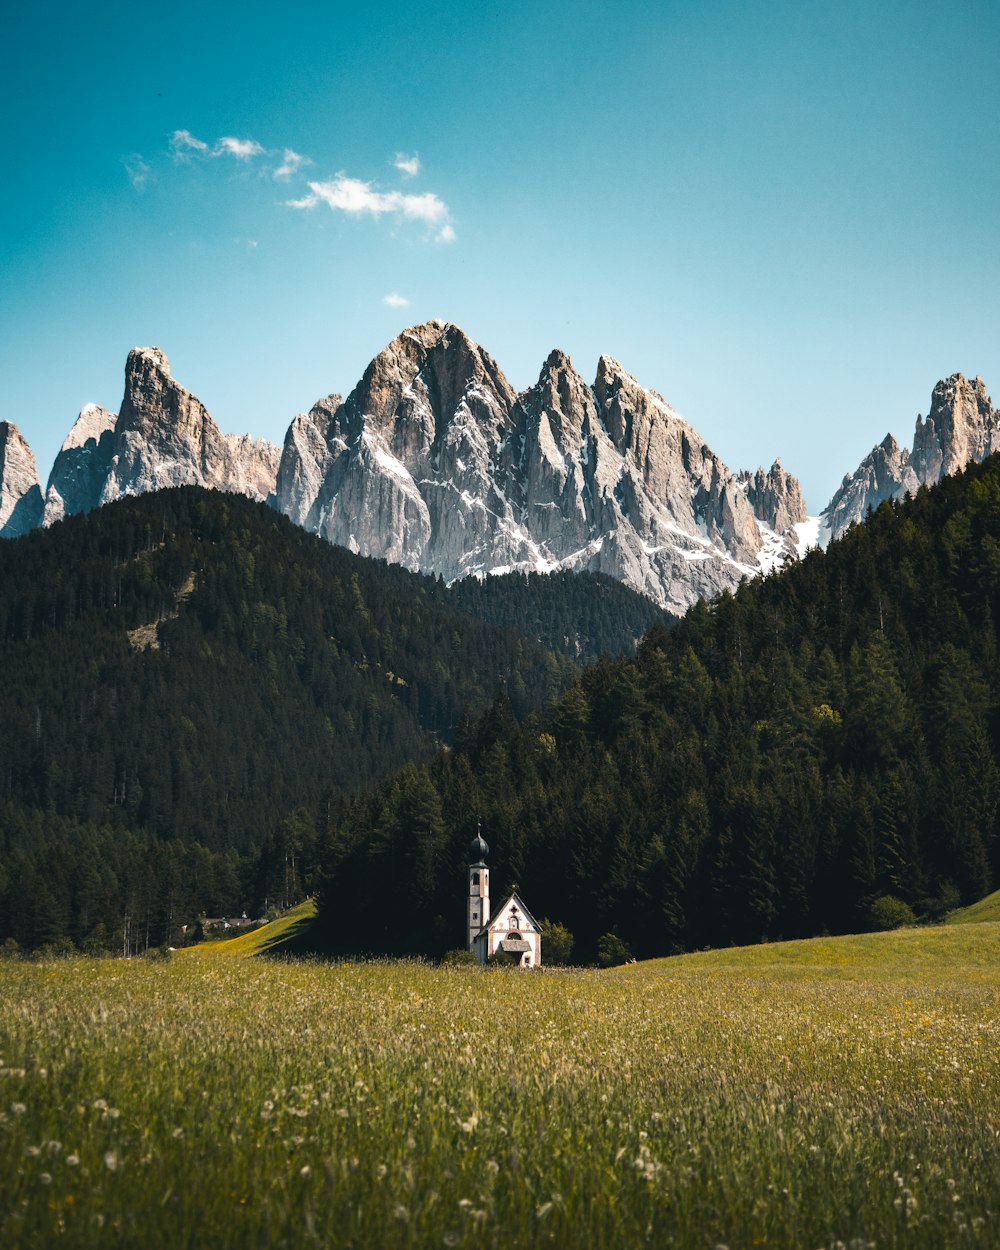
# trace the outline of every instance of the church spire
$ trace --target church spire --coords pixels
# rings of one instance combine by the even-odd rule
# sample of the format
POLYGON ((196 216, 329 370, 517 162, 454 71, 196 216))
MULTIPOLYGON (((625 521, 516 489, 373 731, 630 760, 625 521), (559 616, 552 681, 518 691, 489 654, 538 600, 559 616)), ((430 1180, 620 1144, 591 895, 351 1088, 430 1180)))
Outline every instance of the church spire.
POLYGON ((469 950, 473 949, 476 936, 488 922, 490 917, 489 870, 485 863, 485 859, 489 852, 489 847, 481 834, 481 822, 478 823, 476 836, 470 841, 470 862, 468 870, 469 883, 467 909, 468 943, 469 950))

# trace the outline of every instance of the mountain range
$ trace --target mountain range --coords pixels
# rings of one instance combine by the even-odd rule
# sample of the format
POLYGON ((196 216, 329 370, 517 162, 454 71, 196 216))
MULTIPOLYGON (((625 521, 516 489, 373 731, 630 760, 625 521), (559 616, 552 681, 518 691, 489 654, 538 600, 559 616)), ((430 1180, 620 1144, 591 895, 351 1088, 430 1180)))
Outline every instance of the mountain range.
POLYGON ((0 422, 0 535, 10 538, 122 497, 189 483, 265 499, 299 525, 335 544, 452 581, 468 576, 509 571, 589 571, 609 574, 674 613, 827 542, 879 504, 935 482, 1000 446, 1000 416, 981 381, 956 374, 934 387, 929 415, 918 418, 912 451, 905 451, 889 434, 844 481, 820 516, 809 518, 798 481, 776 460, 769 470, 733 472, 661 395, 644 387, 609 356, 600 357, 593 385, 586 382, 561 350, 549 354, 534 385, 517 393, 492 357, 454 324, 433 321, 405 330, 374 359, 346 400, 332 393, 292 420, 283 445, 222 433, 203 404, 172 377, 166 356, 157 348, 134 348, 126 360, 124 397, 117 415, 93 404, 84 407, 55 460, 43 495, 33 453, 14 425, 0 422))

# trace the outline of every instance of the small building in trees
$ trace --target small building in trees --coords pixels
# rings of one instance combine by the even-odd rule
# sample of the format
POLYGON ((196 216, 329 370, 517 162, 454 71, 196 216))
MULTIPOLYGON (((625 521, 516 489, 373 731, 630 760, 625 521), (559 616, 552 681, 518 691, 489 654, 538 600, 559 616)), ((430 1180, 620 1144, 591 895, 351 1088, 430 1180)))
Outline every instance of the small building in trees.
POLYGON ((467 910, 468 946, 483 966, 492 957, 502 954, 508 956, 521 967, 538 967, 541 963, 541 930, 515 889, 496 911, 492 914, 489 887, 489 869, 485 861, 490 848, 478 831, 470 846, 469 882, 467 910))

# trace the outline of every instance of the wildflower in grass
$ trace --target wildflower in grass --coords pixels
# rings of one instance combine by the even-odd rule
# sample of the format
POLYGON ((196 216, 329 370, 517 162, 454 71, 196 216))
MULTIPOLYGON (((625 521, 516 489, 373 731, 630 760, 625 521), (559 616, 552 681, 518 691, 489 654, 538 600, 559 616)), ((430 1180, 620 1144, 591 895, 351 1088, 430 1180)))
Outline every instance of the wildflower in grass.
POLYGON ((11 1109, 14 1115, 24 1115, 27 1109, 25 1104, 20 1102, 16 1102, 12 1104, 11 1109))
POLYGON ((46 1172, 42 1172, 38 1178, 41 1184, 46 1186, 52 1184, 52 1175, 46 1172))
POLYGON ((79 1157, 74 1153, 66 1156, 66 1165, 72 1168, 79 1166, 79 1157))
POLYGON ((119 1164, 117 1152, 113 1150, 107 1150, 103 1157, 103 1161, 106 1168, 113 1173, 117 1171, 119 1164))

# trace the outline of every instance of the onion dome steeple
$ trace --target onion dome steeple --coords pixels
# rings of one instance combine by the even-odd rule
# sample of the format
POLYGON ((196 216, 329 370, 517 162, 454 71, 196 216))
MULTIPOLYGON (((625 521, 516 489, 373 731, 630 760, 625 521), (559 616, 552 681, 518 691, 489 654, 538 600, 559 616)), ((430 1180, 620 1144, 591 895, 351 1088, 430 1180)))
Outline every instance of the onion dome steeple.
POLYGON ((489 846, 483 838, 481 834, 481 824, 477 828, 477 833, 470 843, 470 862, 476 863, 484 861, 489 852, 489 846))

